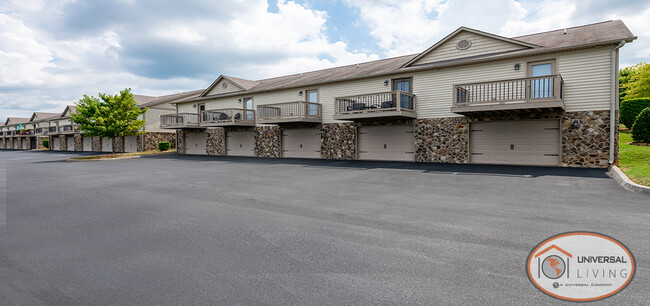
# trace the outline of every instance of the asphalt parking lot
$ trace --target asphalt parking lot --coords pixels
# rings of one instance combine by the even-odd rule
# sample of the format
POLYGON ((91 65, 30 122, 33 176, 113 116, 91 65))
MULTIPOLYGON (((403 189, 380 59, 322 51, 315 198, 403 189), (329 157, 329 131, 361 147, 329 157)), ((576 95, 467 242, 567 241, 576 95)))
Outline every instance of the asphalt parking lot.
POLYGON ((379 304, 518 304, 558 304, 563 303, 538 291, 526 277, 525 261, 531 249, 547 237, 564 232, 582 230, 599 232, 619 239, 636 255, 637 274, 627 289, 597 304, 642 305, 650 301, 650 259, 650 197, 622 190, 604 170, 397 163, 260 159, 164 155, 117 161, 83 162, 65 161, 75 153, 0 151, 0 189, 6 202, 6 223, 0 226, 0 302, 11 305, 198 304, 349 304, 356 305, 379 304))

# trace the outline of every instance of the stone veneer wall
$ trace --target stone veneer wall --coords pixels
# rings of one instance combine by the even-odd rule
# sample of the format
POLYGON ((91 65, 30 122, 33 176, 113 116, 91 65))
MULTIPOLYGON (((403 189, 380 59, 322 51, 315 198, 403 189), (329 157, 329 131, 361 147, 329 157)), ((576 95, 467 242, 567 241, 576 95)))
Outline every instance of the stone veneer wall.
POLYGON ((91 151, 96 152, 101 152, 102 148, 102 138, 98 136, 94 136, 93 138, 92 136, 91 151))
POLYGON ((59 135, 59 150, 62 151, 67 151, 67 137, 64 135, 59 135))
MULTIPOLYGON (((170 142, 171 149, 176 148, 176 132, 148 132, 139 135, 138 134, 136 138, 137 142, 137 151, 140 152, 146 151, 157 150, 159 142, 170 142)), ((179 130, 179 136, 181 131, 183 130, 179 130)))
POLYGON ((353 123, 326 123, 322 125, 321 136, 321 158, 325 159, 346 160, 355 160, 357 157, 357 126, 353 123))
POLYGON ((206 150, 208 155, 222 156, 226 155, 225 138, 225 128, 212 128, 206 130, 207 135, 206 140, 206 150))
POLYGON ((184 135, 184 130, 182 129, 180 129, 176 131, 178 131, 177 138, 178 142, 177 151, 178 154, 185 154, 184 135))
POLYGON ((74 142, 74 151, 83 151, 83 135, 81 134, 76 134, 73 136, 74 142))
POLYGON ((45 136, 40 136, 38 137, 37 138, 37 149, 41 150, 46 149, 48 149, 43 146, 43 140, 48 140, 49 143, 49 137, 45 136))
POLYGON ((23 138, 21 137, 16 137, 17 147, 18 150, 22 150, 22 142, 23 138))
POLYGON ((113 138, 112 139, 112 151, 118 153, 123 153, 124 151, 124 142, 125 140, 123 136, 118 136, 113 138))
POLYGON ((448 118, 441 118, 421 119, 414 121, 415 149, 415 161, 421 162, 460 163, 468 163, 469 150, 468 146, 469 126, 467 118, 461 117, 452 117, 448 118))
POLYGON ((281 155, 280 141, 281 135, 281 131, 279 126, 260 126, 255 128, 255 134, 254 138, 255 144, 254 151, 256 157, 266 157, 279 158, 281 155))

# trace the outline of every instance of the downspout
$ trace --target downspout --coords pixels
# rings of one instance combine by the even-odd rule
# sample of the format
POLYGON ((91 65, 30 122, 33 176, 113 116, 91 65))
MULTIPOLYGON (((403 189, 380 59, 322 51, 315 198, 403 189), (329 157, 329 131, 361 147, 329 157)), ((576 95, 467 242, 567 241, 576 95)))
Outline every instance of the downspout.
MULTIPOLYGON (((178 153, 179 147, 178 148, 179 142, 179 130, 177 129, 175 129, 175 133, 176 135, 175 139, 176 145, 176 153, 178 153)), ((178 114, 178 104, 174 104, 174 105, 176 109, 176 114, 178 114)))
POLYGON ((614 163, 616 147, 616 141, 615 137, 617 125, 616 127, 616 110, 618 107, 617 103, 619 95, 618 88, 618 83, 619 79, 618 72, 618 50, 625 45, 625 41, 621 41, 618 46, 613 49, 611 54, 612 66, 612 85, 610 109, 610 137, 609 164, 611 165, 614 163))

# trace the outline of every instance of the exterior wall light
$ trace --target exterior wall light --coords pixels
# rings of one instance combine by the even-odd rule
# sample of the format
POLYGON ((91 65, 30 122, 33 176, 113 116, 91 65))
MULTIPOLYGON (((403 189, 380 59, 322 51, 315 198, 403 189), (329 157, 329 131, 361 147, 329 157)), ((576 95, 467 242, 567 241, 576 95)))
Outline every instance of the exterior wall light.
POLYGON ((518 63, 514 65, 514 70, 519 70, 520 68, 520 64, 518 63))
POLYGON ((298 95, 301 96, 303 95, 303 91, 302 90, 298 92, 298 95))
POLYGON ((384 86, 388 86, 389 85, 389 81, 387 80, 384 81, 384 86))
POLYGON ((196 108, 198 106, 195 104, 193 104, 193 108, 196 108))
POLYGON ((571 126, 575 128, 578 128, 580 125, 580 123, 578 119, 574 119, 572 122, 571 126))

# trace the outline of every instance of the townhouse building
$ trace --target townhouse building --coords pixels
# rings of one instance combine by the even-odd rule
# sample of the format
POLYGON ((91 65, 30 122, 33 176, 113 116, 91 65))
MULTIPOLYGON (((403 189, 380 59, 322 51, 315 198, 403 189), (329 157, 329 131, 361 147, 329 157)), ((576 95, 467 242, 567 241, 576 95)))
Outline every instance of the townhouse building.
POLYGON ((421 53, 369 62, 254 81, 222 75, 195 98, 175 102, 176 112, 160 116, 160 127, 177 131, 178 153, 189 154, 336 159, 345 160, 372 160, 583 167, 605 167, 617 160, 618 106, 618 61, 620 48, 636 39, 621 20, 598 23, 515 37, 505 37, 466 27, 461 27, 421 53))

